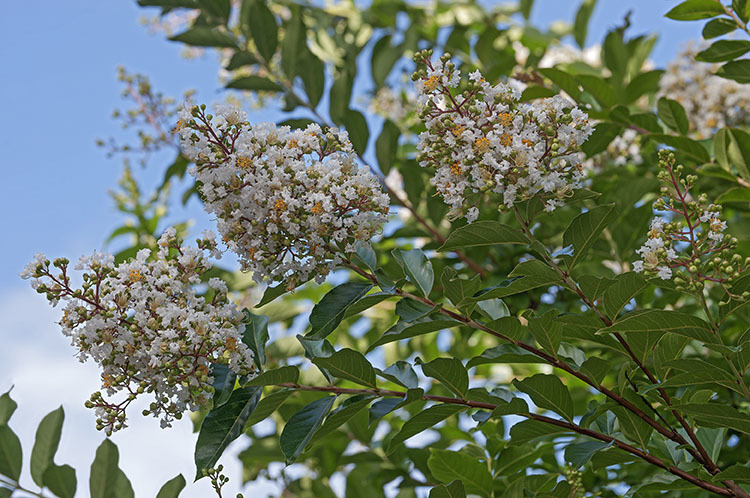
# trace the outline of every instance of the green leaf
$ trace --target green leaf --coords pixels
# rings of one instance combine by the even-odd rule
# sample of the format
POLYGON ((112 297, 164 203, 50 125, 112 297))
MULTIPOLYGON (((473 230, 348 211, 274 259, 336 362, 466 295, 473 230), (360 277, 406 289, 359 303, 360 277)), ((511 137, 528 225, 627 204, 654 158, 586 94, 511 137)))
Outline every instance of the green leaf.
POLYGON ((247 421, 245 428, 248 428, 264 420, 278 409, 295 390, 289 389, 282 389, 282 390, 269 394, 262 398, 253 412, 247 421))
POLYGON ((750 416, 741 412, 729 405, 717 403, 711 403, 699 404, 695 403, 693 404, 673 405, 674 409, 693 417, 700 422, 711 427, 726 427, 746 434, 750 434, 750 416))
POLYGON ((570 462, 575 469, 582 467, 585 463, 589 461, 594 454, 611 446, 611 442, 607 443, 600 441, 586 441, 586 442, 570 444, 566 448, 564 454, 566 461, 570 462))
POLYGON ((223 364, 214 363, 211 370, 211 374, 214 379, 212 386, 214 389, 213 402, 213 406, 216 407, 220 406, 228 400, 234 388, 237 376, 236 373, 223 364))
POLYGON ((529 244, 528 238, 520 231, 507 225, 494 221, 478 221, 459 228, 451 233, 446 241, 438 250, 439 252, 450 251, 463 248, 482 246, 490 246, 500 244, 520 244, 524 245, 529 244))
POLYGON ((612 86, 603 79, 597 76, 585 74, 575 76, 579 83, 583 86, 584 90, 591 94, 603 107, 607 108, 613 106, 616 101, 616 94, 612 86))
POLYGON ((551 285, 559 283, 560 279, 559 275, 551 268, 544 263, 538 260, 533 259, 519 263, 509 275, 508 279, 501 282, 495 286, 480 291, 473 299, 478 302, 484 300, 498 298, 502 298, 507 296, 525 292, 539 287, 551 285))
POLYGON ((705 62, 721 62, 735 59, 750 51, 750 41, 742 40, 719 40, 714 43, 707 49, 697 53, 695 59, 705 62))
MULTIPOLYGON (((334 80, 330 90, 329 107, 329 111, 331 118, 336 125, 341 125, 351 100, 352 87, 354 78, 350 71, 346 69, 340 69, 334 80)), ((381 170, 383 172, 381 163, 381 170)))
POLYGON ((254 361, 257 368, 261 371, 266 362, 266 356, 265 351, 266 343, 269 339, 268 328, 269 317, 264 315, 256 315, 245 309, 243 311, 244 316, 243 321, 245 328, 242 339, 243 343, 247 345, 254 353, 254 361))
POLYGON ((325 358, 316 358, 312 360, 315 365, 325 369, 335 377, 345 379, 364 386, 375 388, 376 386, 375 370, 366 358, 359 352, 348 348, 344 348, 325 358))
POLYGON ((733 80, 739 83, 750 83, 750 60, 743 59, 729 62, 723 65, 719 69, 715 74, 724 78, 733 80))
POLYGON ((10 396, 10 391, 9 391, 0 396, 0 425, 6 425, 14 412, 17 408, 17 404, 10 396))
POLYGON ((686 155, 693 161, 700 163, 710 162, 710 157, 706 149, 698 142, 683 136, 676 136, 654 133, 647 136, 649 139, 673 148, 686 155))
POLYGON ((299 377, 299 371, 297 367, 288 365, 272 370, 267 370, 256 377, 245 383, 243 387, 254 386, 279 385, 285 383, 296 383, 299 377))
POLYGON ((627 103, 632 103, 645 94, 656 93, 659 88, 659 82, 664 71, 662 70, 653 70, 651 71, 643 72, 634 77, 625 89, 626 99, 627 103))
POLYGON ((404 424, 401 429, 390 441, 387 451, 388 454, 392 453, 398 445, 413 436, 433 427, 440 422, 466 409, 465 405, 449 403, 445 403, 432 406, 422 411, 408 419, 404 424))
POLYGON ((596 0, 583 0, 576 13, 573 28, 573 32, 576 42, 581 49, 584 49, 588 30, 588 26, 590 17, 596 4, 596 0))
POLYGON ((408 389, 418 388, 418 378, 410 363, 400 360, 390 366, 384 371, 378 371, 378 375, 408 389))
POLYGON ((477 494, 486 497, 491 496, 493 491, 493 479, 485 463, 472 456, 460 451, 452 451, 431 448, 428 463, 429 471, 440 481, 446 483, 455 480, 460 480, 464 485, 469 493, 477 494))
POLYGON ((278 42, 278 29, 275 18, 263 1, 259 0, 251 0, 250 6, 248 10, 248 16, 245 20, 254 41, 260 53, 266 62, 270 62, 276 50, 278 42))
POLYGON ((722 5, 714 0, 686 0, 671 9, 665 16, 671 19, 681 21, 689 21, 710 18, 725 13, 722 5))
POLYGON ((168 481, 161 487, 156 497, 157 498, 178 498, 181 491, 185 488, 186 484, 185 478, 180 474, 168 481))
POLYGON ((586 254, 599 237, 601 233, 608 224, 617 217, 617 212, 614 208, 614 204, 595 207, 575 217, 568 226, 563 235, 563 247, 573 245, 573 254, 568 265, 568 269, 574 267, 586 254))
POLYGON ((556 357, 557 353, 562 337, 562 324, 556 321, 557 310, 551 310, 540 317, 535 317, 529 320, 528 329, 542 349, 549 354, 556 357))
POLYGON ((468 372, 459 359, 455 358, 437 358, 429 362, 421 364, 422 370, 424 374, 437 380, 461 398, 465 396, 469 383, 468 372))
POLYGON ((287 465, 292 464, 302 452, 313 437, 331 408, 337 396, 326 396, 310 403, 301 410, 294 414, 287 422, 282 431, 280 438, 280 442, 281 448, 285 456, 287 465))
POLYGON ((225 69, 231 71, 241 68, 241 67, 253 65, 258 63, 258 61, 251 53, 244 51, 236 51, 230 60, 225 69))
POLYGON ((515 445, 521 445, 529 442, 533 442, 541 439, 545 439, 551 436, 556 437, 573 432, 570 430, 535 420, 524 420, 513 425, 510 430, 511 443, 515 445))
POLYGON ((44 485, 43 477, 46 470, 49 466, 53 465, 53 461, 59 445, 64 417, 64 412, 61 405, 59 408, 51 412, 44 417, 37 428, 34 446, 33 446, 30 459, 30 472, 33 480, 38 486, 43 487, 44 485))
POLYGON ((264 77, 253 75, 245 76, 239 77, 233 80, 226 85, 226 88, 253 91, 266 91, 281 92, 282 88, 272 81, 264 77))
POLYGON ((746 203, 750 203, 750 188, 742 187, 733 187, 719 196, 715 202, 721 204, 735 202, 746 203))
POLYGON ((721 36, 737 29, 738 25, 731 19, 725 18, 717 18, 707 22, 702 31, 703 38, 707 40, 721 36))
POLYGON ((540 374, 536 374, 521 381, 514 379, 513 384, 517 389, 529 395, 533 402, 538 406, 552 411, 561 415, 569 421, 572 421, 574 416, 574 407, 572 399, 567 388, 558 377, 552 375, 540 374))
POLYGON ((686 112, 680 103, 674 100, 663 97, 659 99, 657 108, 659 117, 668 127, 683 135, 687 134, 690 126, 686 112))
POLYGON ((717 339, 713 336, 709 324, 697 317, 676 311, 653 309, 635 311, 627 314, 615 322, 612 326, 604 328, 597 332, 598 335, 618 332, 623 333, 635 333, 657 331, 661 333, 671 333, 708 343, 715 343, 717 339))
POLYGON ((750 134, 742 130, 731 128, 727 132, 730 139, 727 149, 728 158, 737 169, 741 177, 746 179, 750 179, 750 134))
POLYGON ((610 362, 594 356, 589 358, 581 365, 579 371, 594 380, 597 384, 601 385, 607 373, 609 373, 612 366, 610 362))
POLYGON ((475 275, 470 279, 461 278, 453 268, 446 266, 441 276, 441 282, 445 296, 448 298, 453 305, 462 310, 467 310, 467 304, 471 305, 476 304, 471 301, 472 296, 481 288, 481 279, 480 275, 475 275))
POLYGON ((354 395, 344 401, 326 417, 324 424, 317 430, 311 441, 313 444, 323 437, 339 428, 367 406, 375 397, 370 395, 354 395))
POLYGON ((421 318, 412 322, 400 321, 383 334, 379 339, 369 346, 367 352, 371 351, 377 347, 388 343, 404 339, 408 339, 420 335, 433 332, 444 329, 462 325, 462 322, 447 318, 442 318, 442 315, 435 315, 441 318, 435 318, 428 316, 421 318))
POLYGON ((574 99, 574 100, 579 101, 581 96, 581 92, 579 88, 579 84, 574 77, 563 71, 553 68, 541 68, 537 70, 554 83, 574 99))
POLYGON ((533 0, 520 0, 519 8, 522 15, 527 22, 530 18, 531 11, 533 4, 533 0))
MULTIPOLYGON (((310 104, 315 108, 322 97, 325 87, 325 64, 316 56, 306 48, 304 56, 300 62, 299 67, 299 74, 301 78, 310 104)), ((351 138, 353 144, 355 139, 351 138)))
POLYGON ((369 426, 372 426, 373 423, 390 413, 398 409, 415 402, 424 400, 424 391, 420 388, 412 388, 407 390, 405 397, 401 398, 386 398, 376 402, 369 409, 369 426))
POLYGON ((623 128, 622 126, 614 123, 603 122, 596 125, 596 127, 593 132, 586 141, 581 146, 584 153, 590 157, 602 152, 607 149, 612 140, 620 134, 623 128))
POLYGON ((750 483, 750 467, 739 464, 735 464, 714 476, 713 479, 715 482, 719 482, 727 480, 731 480, 740 483, 750 483))
POLYGON ((281 65, 284 72, 291 81, 297 76, 298 66, 300 57, 306 50, 306 30, 302 20, 300 9, 297 7, 292 10, 291 17, 284 27, 284 35, 281 41, 281 65))
POLYGON ((229 34, 214 28, 200 26, 191 28, 183 32, 169 38, 168 40, 180 42, 193 46, 208 47, 237 48, 234 38, 229 34))
POLYGON ((711 460, 718 461, 724 441, 724 438, 726 433, 726 429, 722 428, 717 429, 713 428, 701 427, 696 431, 696 435, 701 444, 706 450, 711 460))
POLYGON ((383 125, 381 132, 376 141, 375 147, 378 164, 380 170, 383 174, 387 174, 390 170, 397 156, 398 142, 400 135, 400 129, 391 121, 386 119, 383 125))
POLYGON ((53 463, 45 469, 42 480, 44 485, 53 493, 60 498, 74 498, 77 487, 76 471, 70 465, 64 465, 58 466, 53 463))
POLYGON ((248 386, 235 390, 225 404, 210 411, 203 421, 197 441, 194 457, 197 471, 196 480, 202 477, 202 471, 213 467, 229 444, 241 435, 248 419, 257 406, 262 393, 262 387, 252 387, 248 386))
POLYGON ((611 318, 616 318, 624 307, 648 285, 645 280, 640 274, 633 272, 628 272, 616 276, 613 283, 609 285, 604 292, 601 299, 601 304, 604 311, 611 318))
POLYGON ((97 449, 95 458, 91 465, 89 481, 89 492, 91 498, 121 498, 115 490, 122 487, 127 487, 122 480, 124 476, 118 466, 119 458, 119 452, 117 446, 108 439, 105 439, 97 449))
POLYGON ((392 253, 394 257, 401 267, 409 279, 417 288, 424 297, 428 297, 433 286, 434 276, 432 264, 421 249, 414 249, 409 251, 395 250, 392 253))
POLYGON ((342 121, 342 123, 345 127, 355 151, 361 156, 365 153, 369 138, 369 130, 366 119, 362 113, 356 110, 348 109, 344 115, 342 121))
POLYGON ((391 44, 392 36, 386 35, 377 41, 373 47, 371 65, 371 72, 373 81, 378 88, 384 85, 386 79, 396 62, 401 56, 403 52, 403 48, 391 44))
POLYGON ((468 361, 466 367, 471 368, 479 365, 491 363, 546 363, 543 359, 513 344, 503 344, 487 349, 479 356, 474 357, 468 361))
POLYGON ((612 411, 616 416, 622 432, 627 438, 636 443, 641 448, 647 448, 653 429, 654 428, 637 415, 622 406, 612 408, 612 411))
POLYGON ((372 284, 365 282, 347 282, 336 287, 327 293, 319 303, 314 306, 309 319, 312 329, 304 337, 317 340, 325 338, 335 330, 343 319, 348 308, 364 296, 372 288, 372 284))
POLYGON ((0 474, 9 477, 17 482, 21 474, 22 463, 22 450, 20 441, 16 434, 6 425, 0 425, 0 474))
POLYGON ((396 303, 395 312, 400 319, 406 322, 412 322, 424 317, 434 312, 436 307, 425 304, 409 297, 405 297, 396 303))
POLYGON ((460 480, 456 480, 446 485, 442 485, 434 486, 430 491, 429 498, 466 498, 465 488, 460 480))
POLYGON ((491 321, 510 316, 510 312, 506 304, 500 299, 492 299, 478 302, 477 304, 479 309, 478 311, 491 321))

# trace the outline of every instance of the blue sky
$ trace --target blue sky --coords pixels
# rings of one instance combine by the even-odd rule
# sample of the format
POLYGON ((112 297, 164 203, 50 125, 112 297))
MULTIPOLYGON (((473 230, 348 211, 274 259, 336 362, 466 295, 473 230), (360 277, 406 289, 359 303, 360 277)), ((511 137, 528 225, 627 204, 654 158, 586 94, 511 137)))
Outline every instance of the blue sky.
MULTIPOLYGON (((215 58, 189 61, 179 58, 180 46, 148 33, 137 21, 145 12, 132 1, 70 0, 63 2, 9 2, 0 18, 0 51, 1 75, 0 166, 0 210, 5 243, 0 246, 0 328, 3 346, 0 351, 0 392, 15 384, 14 397, 20 400, 20 408, 12 424, 21 437, 28 456, 36 425, 43 415, 63 403, 68 416, 57 463, 71 463, 79 472, 79 496, 83 496, 89 466, 101 437, 93 428, 93 418, 81 404, 96 387, 98 377, 94 366, 76 363, 68 344, 53 323, 59 317, 16 274, 39 250, 51 256, 65 255, 71 258, 101 248, 106 235, 122 221, 106 192, 115 186, 122 169, 120 158, 107 159, 94 139, 123 136, 118 124, 110 118, 113 109, 122 105, 116 74, 117 65, 149 76, 156 88, 168 95, 179 96, 190 87, 198 90, 198 101, 210 102, 218 98, 215 58)), ((188 422, 166 432, 159 429, 156 421, 135 416, 127 434, 114 437, 120 447, 122 466, 133 482, 137 496, 154 496, 159 485, 179 472, 191 477, 194 439, 188 422)), ((621 23, 626 10, 634 9, 632 33, 658 32, 661 37, 651 58, 662 67, 686 40, 699 38, 702 23, 678 23, 662 17, 677 1, 657 0, 600 0, 592 19, 588 43, 600 41, 607 30, 621 23)), ((534 23, 542 26, 559 19, 572 20, 578 0, 537 0, 531 15, 534 23)), ((151 184, 163 174, 156 163, 147 171, 135 166, 136 174, 151 184)), ((200 227, 210 223, 194 205, 187 214, 177 209, 177 218, 196 217, 200 227)), ((208 496, 208 489, 204 483, 190 487, 182 496, 208 496)), ((228 465, 233 480, 228 495, 234 496, 240 475, 238 466, 228 465)))

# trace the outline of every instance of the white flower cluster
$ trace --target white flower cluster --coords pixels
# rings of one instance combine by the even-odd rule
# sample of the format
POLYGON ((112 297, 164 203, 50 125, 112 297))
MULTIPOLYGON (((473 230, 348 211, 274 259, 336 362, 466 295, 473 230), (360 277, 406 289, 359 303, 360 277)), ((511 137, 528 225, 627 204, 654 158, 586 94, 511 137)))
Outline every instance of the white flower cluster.
POLYGON ((678 101, 685 109, 693 131, 698 138, 710 138, 717 129, 750 123, 750 85, 742 84, 714 75, 720 65, 695 61, 696 48, 689 47, 670 63, 660 81, 659 97, 663 96, 678 101))
POLYGON ((236 108, 220 107, 216 117, 205 114, 205 106, 195 107, 183 116, 180 124, 183 151, 197 165, 194 169, 207 210, 216 216, 219 231, 230 250, 239 255, 244 269, 252 272, 255 281, 288 279, 290 287, 314 276, 320 282, 341 260, 339 251, 353 251, 355 241, 367 241, 381 230, 389 211, 389 200, 373 174, 365 167, 358 165, 346 132, 331 129, 324 133, 318 125, 312 124, 303 130, 293 130, 286 126, 279 127, 271 123, 248 125, 244 113, 236 108))
POLYGON ((654 204, 655 209, 666 213, 665 217, 657 216, 651 222, 647 240, 636 252, 643 258, 633 263, 633 270, 666 280, 673 279, 679 285, 686 285, 692 290, 702 287, 706 281, 724 284, 739 276, 748 267, 748 263, 732 250, 737 245, 737 239, 725 236, 726 223, 720 219, 719 206, 708 203, 705 194, 694 198, 690 192, 697 178, 693 175, 681 177, 683 166, 674 166, 674 154, 663 149, 659 153, 660 179, 663 183, 662 196, 654 204))
POLYGON ((65 303, 63 318, 60 323, 64 335, 70 337, 81 362, 91 358, 102 367, 102 391, 96 391, 86 403, 87 407, 96 409, 97 428, 109 434, 125 426, 126 408, 142 393, 152 393, 155 399, 143 413, 161 417, 162 428, 168 426, 186 410, 195 410, 209 401, 212 391, 211 363, 223 364, 239 375, 251 375, 253 371, 253 353, 242 341, 242 315, 228 299, 226 286, 218 277, 208 280, 208 292, 203 296, 197 295, 196 286, 201 283, 201 276, 212 267, 204 255, 204 250, 215 251, 215 243, 210 236, 198 241, 199 247, 182 247, 172 227, 158 240, 159 250, 153 254, 149 249, 141 249, 134 260, 116 265, 112 255, 96 252, 91 257, 82 257, 74 269, 82 271, 82 287, 72 289, 67 260, 61 257, 52 263, 39 253, 20 275, 32 280, 32 286, 55 306, 60 300, 65 303), (112 400, 119 393, 120 402, 112 400))
POLYGON ((414 59, 427 67, 415 73, 418 103, 427 130, 419 135, 418 160, 422 166, 435 168, 436 172, 432 180, 438 192, 452 208, 451 216, 465 216, 470 223, 477 218, 479 205, 485 192, 501 193, 504 206, 510 208, 515 202, 537 197, 545 203, 546 210, 551 211, 564 204, 564 199, 580 186, 583 176, 580 147, 592 132, 587 115, 561 96, 537 100, 531 103, 521 103, 518 83, 512 80, 507 84, 490 85, 478 71, 472 73, 466 90, 456 91, 461 79, 447 53, 434 66, 425 50, 414 59))
POLYGON ((621 166, 628 164, 639 165, 643 163, 643 158, 641 152, 641 135, 633 129, 625 129, 623 133, 614 138, 605 151, 588 158, 583 163, 584 170, 588 172, 598 172, 608 165, 621 166))

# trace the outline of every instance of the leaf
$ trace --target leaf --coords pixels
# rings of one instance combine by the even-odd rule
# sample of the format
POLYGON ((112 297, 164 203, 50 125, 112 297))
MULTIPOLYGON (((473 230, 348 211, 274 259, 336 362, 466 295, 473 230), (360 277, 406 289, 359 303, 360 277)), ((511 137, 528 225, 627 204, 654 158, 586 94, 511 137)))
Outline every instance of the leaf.
POLYGON ((364 282, 347 282, 336 287, 327 293, 319 303, 314 306, 309 318, 312 329, 304 337, 316 340, 323 339, 333 332, 343 319, 345 315, 347 308, 367 294, 372 287, 372 284, 364 282))
POLYGON ((20 441, 16 434, 6 425, 0 425, 0 474, 9 477, 17 482, 21 474, 22 462, 22 450, 20 441))
POLYGON ((750 60, 743 59, 741 60, 732 61, 723 65, 715 74, 727 79, 731 79, 740 83, 750 83, 750 60))
POLYGON ((95 458, 91 466, 89 481, 89 492, 91 498, 121 498, 114 491, 122 485, 120 482, 122 471, 118 468, 119 456, 119 452, 117 446, 108 439, 105 439, 97 449, 95 458))
POLYGON ((228 445, 241 435, 248 419, 257 406, 262 393, 262 388, 249 386, 240 388, 234 391, 227 402, 223 405, 210 411, 203 421, 197 441, 194 457, 197 471, 196 480, 203 478, 202 471, 214 466, 228 445))
POLYGON ((730 161, 737 169, 740 175, 746 179, 750 179, 750 170, 748 166, 750 163, 750 134, 740 129, 728 129, 728 134, 731 139, 727 148, 727 154, 730 161))
POLYGON ((707 426, 714 427, 726 427, 746 434, 750 434, 750 416, 737 410, 731 406, 717 403, 694 404, 673 405, 674 409, 693 417, 707 426))
POLYGON ((713 428, 702 427, 697 430, 696 435, 701 444, 706 450, 710 459, 714 461, 718 460, 720 455, 726 433, 726 429, 722 428, 717 429, 713 428))
POLYGON ((670 10, 665 16, 671 19, 681 21, 688 21, 704 19, 714 17, 723 14, 724 10, 720 3, 713 0, 685 0, 670 10))
POLYGON ((248 419, 245 426, 246 429, 264 420, 273 413, 285 402, 288 397, 294 393, 294 390, 290 389, 284 389, 267 395, 261 399, 256 408, 248 419))
POLYGON ((429 498, 466 498, 465 488, 460 480, 456 480, 446 485, 442 485, 434 486, 430 491, 429 498))
POLYGON ((513 384, 517 389, 529 395, 533 402, 538 406, 552 411, 561 415, 569 421, 572 421, 574 416, 574 407, 572 399, 566 385, 565 387, 557 376, 542 374, 536 374, 521 381, 514 379, 513 384))
POLYGON ((737 29, 738 25, 731 19, 725 18, 717 18, 707 22, 702 31, 702 37, 707 40, 726 34, 737 29))
POLYGON ((348 109, 343 116, 342 123, 348 132, 349 138, 356 152, 361 156, 365 153, 369 138, 369 131, 366 119, 361 112, 352 109, 348 109))
POLYGON ((394 257, 401 267, 411 283, 415 285, 419 291, 424 297, 428 297, 433 286, 434 276, 432 264, 421 249, 414 249, 409 251, 395 250, 392 253, 394 257))
POLYGON ((530 419, 524 420, 513 425, 510 430, 511 443, 514 445, 519 445, 547 438, 551 436, 557 437, 562 435, 572 433, 567 429, 535 420, 530 419))
POLYGON ((607 108, 613 106, 616 101, 616 95, 614 90, 611 85, 602 78, 597 76, 586 74, 582 74, 576 76, 576 77, 586 91, 595 97, 598 102, 604 107, 607 108))
POLYGON ((750 203, 750 188, 742 187, 733 187, 719 196, 715 202, 721 204, 733 202, 750 203))
POLYGON ((710 157, 706 149, 698 142, 683 136, 675 136, 663 134, 653 133, 647 136, 649 139, 675 149, 686 155, 692 160, 701 163, 710 162, 710 157))
POLYGON ((299 369, 295 366, 291 366, 287 365, 273 370, 267 370, 244 384, 243 387, 256 386, 277 385, 287 383, 296 383, 299 377, 299 369))
POLYGON ((418 401, 423 401, 424 397, 424 391, 420 388, 413 388, 407 390, 405 397, 401 398, 386 398, 376 402, 369 409, 368 425, 370 426, 378 420, 397 409, 418 401))
POLYGON ((386 119, 383 125, 381 132, 376 141, 375 147, 378 164, 380 171, 385 175, 389 172, 397 156, 398 142, 400 135, 400 129, 391 121, 386 119))
POLYGON ((400 319, 406 322, 413 322, 430 314, 435 311, 435 306, 429 306, 412 298, 406 297, 396 302, 395 313, 400 319))
POLYGON ((566 448, 564 454, 566 461, 570 462, 574 469, 578 469, 591 459, 592 456, 598 452, 611 446, 612 442, 607 443, 600 441, 586 441, 586 442, 570 444, 566 448))
POLYGON ((413 436, 433 427, 440 422, 466 409, 465 405, 449 403, 444 403, 429 407, 408 419, 401 428, 401 429, 391 440, 388 446, 387 454, 393 453, 398 445, 413 436))
POLYGON ((680 103, 674 100, 663 97, 659 99, 657 107, 659 118, 670 128, 683 135, 687 134, 690 126, 686 112, 680 103))
POLYGON ((198 26, 187 30, 174 36, 167 38, 170 40, 184 43, 191 46, 208 47, 233 48, 237 48, 234 38, 230 35, 217 29, 203 26, 198 26))
POLYGON ((264 77, 253 75, 245 76, 239 77, 233 80, 226 85, 226 88, 253 91, 264 91, 281 92, 282 88, 277 84, 270 80, 264 77))
POLYGON ((480 291, 472 298, 477 302, 483 300, 498 298, 502 298, 511 295, 520 293, 543 286, 555 284, 560 281, 559 275, 551 268, 544 263, 535 259, 531 259, 518 264, 510 274, 508 279, 503 281, 495 286, 480 291))
POLYGON ((323 422, 324 419, 330 410, 337 396, 326 396, 310 403, 301 410, 294 414, 287 422, 282 431, 280 438, 280 445, 286 459, 287 465, 292 464, 305 448, 323 422))
POLYGON ((610 222, 616 218, 618 213, 614 208, 614 204, 598 206, 576 216, 568 226, 563 235, 563 247, 573 245, 573 255, 568 265, 570 269, 583 258, 602 232, 610 222))
POLYGON ((446 266, 441 276, 441 283, 443 287, 444 294, 450 301, 453 305, 468 314, 472 306, 477 303, 472 302, 471 298, 481 287, 481 279, 480 275, 475 275, 470 279, 461 278, 453 268, 446 266))
POLYGON ((384 371, 378 371, 378 375, 406 388, 411 389, 418 387, 418 379, 417 375, 409 363, 405 361, 399 360, 390 366, 384 371))
POLYGON ((0 426, 7 425, 8 421, 17 408, 17 404, 10 396, 10 391, 9 391, 0 396, 0 426))
MULTIPOLYGON (((319 103, 325 89, 325 66, 323 62, 310 51, 306 49, 299 65, 299 74, 301 78, 310 104, 314 107, 319 103)), ((356 137, 351 139, 353 143, 356 137)))
POLYGON ((713 479, 715 482, 719 482, 727 480, 731 480, 740 483, 750 483, 750 467, 739 464, 735 464, 714 476, 713 479))
POLYGON ((275 18, 263 1, 259 0, 251 0, 250 6, 248 10, 248 17, 245 21, 259 52, 268 64, 275 53, 278 42, 278 29, 275 18))
POLYGON ((428 463, 429 470, 438 480, 446 483, 455 480, 460 480, 464 485, 468 493, 478 494, 485 497, 491 496, 493 491, 493 479, 485 463, 472 456, 460 451, 452 451, 431 448, 428 463))
POLYGON ((450 390, 462 398, 465 396, 469 383, 468 372, 459 359, 455 358, 437 358, 427 363, 423 363, 420 365, 424 374, 439 381, 450 390))
POLYGON ((284 72, 289 79, 293 80, 297 75, 299 59, 306 49, 306 31, 299 8, 294 8, 291 13, 291 17, 284 27, 284 35, 281 40, 281 65, 284 72))
POLYGON ((59 445, 64 417, 64 412, 61 405, 59 408, 51 412, 44 417, 37 428, 34 445, 32 449, 30 460, 30 472, 33 480, 38 486, 43 487, 44 483, 43 477, 47 468, 54 464, 53 461, 59 445))
POLYGON ((593 132, 586 141, 582 144, 581 148, 586 155, 590 157, 600 153, 607 149, 612 140, 620 134, 623 128, 620 124, 606 122, 598 123, 593 132))
POLYGON ((506 343, 508 344, 502 344, 486 350, 479 356, 474 357, 468 361, 466 367, 471 368, 479 365, 491 363, 544 363, 546 361, 514 344, 506 343))
MULTIPOLYGON (((427 316, 412 322, 399 321, 379 338, 379 339, 369 346, 367 352, 369 352, 381 345, 396 341, 410 338, 444 329, 462 325, 462 322, 446 318, 434 318, 431 316, 427 316)), ((440 317, 443 315, 436 315, 440 317)))
POLYGON ((663 70, 654 70, 641 73, 634 77, 625 89, 626 99, 627 103, 632 103, 645 94, 655 93, 658 91, 660 79, 664 72, 663 70))
POLYGON ((721 62, 735 59, 750 51, 750 41, 742 40, 720 40, 715 42, 707 49, 697 53, 695 56, 696 59, 704 62, 721 62))
POLYGON ((615 277, 614 281, 604 292, 601 299, 601 304, 604 311, 609 317, 615 319, 624 307, 648 285, 645 280, 640 274, 633 272, 626 272, 615 277))
POLYGON ((156 497, 157 498, 178 498, 181 491, 185 488, 186 484, 185 478, 180 473, 177 476, 170 480, 165 483, 160 489, 156 497))
POLYGON ((375 370, 366 358, 359 352, 348 348, 344 348, 325 358, 316 358, 312 360, 315 365, 325 369, 335 377, 345 379, 361 385, 376 388, 375 370))
POLYGON ((242 339, 243 343, 247 345, 254 353, 254 361, 257 368, 261 371, 266 362, 265 346, 269 338, 268 331, 268 327, 269 317, 264 315, 255 315, 245 308, 243 311, 244 316, 243 321, 245 328, 242 339))
POLYGON ((612 366, 611 363, 595 356, 589 358, 580 366, 579 371, 594 380, 597 384, 601 385, 606 375, 610 370, 612 366))
POLYGON ((228 400, 234 388, 237 376, 236 373, 223 364, 213 363, 211 369, 211 374, 214 379, 212 386, 214 390, 213 399, 213 406, 216 407, 220 406, 228 400))
POLYGON ((316 432, 311 441, 313 444, 320 439, 339 428, 358 413, 376 397, 369 395, 355 395, 350 397, 343 402, 327 416, 324 423, 316 432))
POLYGON ((647 448, 649 440, 653 431, 653 427, 631 411, 621 406, 612 408, 612 412, 616 415, 621 430, 626 437, 637 444, 641 448, 647 448))
POLYGON ((540 317, 535 317, 529 320, 528 327, 529 331, 544 351, 551 355, 556 357, 562 337, 562 324, 555 320, 557 314, 557 310, 551 310, 540 317))
POLYGON ((585 43, 587 35, 589 20, 594 8, 596 4, 596 0, 583 0, 576 13, 573 28, 573 32, 576 42, 581 49, 585 49, 585 43))
POLYGON ((251 53, 244 51, 236 51, 232 56, 230 60, 225 69, 231 71, 238 69, 245 66, 253 65, 258 63, 258 61, 251 53))
POLYGON ((70 465, 64 465, 58 466, 53 463, 45 469, 42 480, 43 484, 53 493, 60 498, 74 498, 77 487, 76 471, 70 465))
POLYGON ((598 335, 618 332, 633 333, 656 331, 662 333, 666 332, 676 334, 707 343, 715 343, 716 339, 711 332, 710 326, 704 321, 694 316, 675 311, 652 309, 634 311, 625 315, 612 325, 597 332, 598 335))
POLYGON ((437 250, 440 252, 450 251, 462 248, 482 246, 490 246, 498 244, 520 244, 524 245, 529 243, 527 237, 520 231, 507 225, 494 221, 476 221, 476 222, 466 225, 455 230, 449 235, 447 241, 437 250))
POLYGON ((487 318, 493 321, 502 318, 510 316, 510 312, 506 304, 500 299, 492 299, 478 302, 477 304, 480 312, 487 318))

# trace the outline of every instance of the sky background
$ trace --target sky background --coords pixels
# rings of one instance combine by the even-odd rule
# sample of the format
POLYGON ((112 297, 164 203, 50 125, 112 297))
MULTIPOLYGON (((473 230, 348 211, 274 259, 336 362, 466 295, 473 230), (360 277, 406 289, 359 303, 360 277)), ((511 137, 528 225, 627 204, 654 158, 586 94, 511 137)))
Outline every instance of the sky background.
MULTIPOLYGON (((20 405, 10 424, 22 440, 26 483, 31 484, 27 469, 36 426, 45 414, 63 404, 67 416, 56 464, 68 463, 77 469, 80 497, 88 495, 88 469, 103 435, 94 430, 94 416, 82 404, 99 385, 98 369, 92 364, 78 364, 69 343, 55 324, 61 314, 17 276, 36 251, 77 260, 78 256, 103 248, 106 236, 124 221, 106 192, 115 187, 123 166, 120 158, 107 159, 102 149, 95 146, 95 138, 124 137, 119 124, 111 119, 112 109, 122 106, 122 86, 115 77, 118 65, 149 76, 154 86, 165 94, 178 97, 191 87, 197 90, 196 102, 211 102, 219 99, 215 57, 210 56, 197 60, 180 59, 181 46, 151 33, 138 22, 140 17, 154 13, 137 7, 135 0, 70 0, 64 1, 7 2, 0 17, 0 118, 0 218, 4 243, 0 244, 0 394, 15 385, 12 395, 20 405)), ((156 419, 140 417, 136 408, 132 413, 130 428, 112 438, 120 449, 120 465, 129 476, 138 498, 154 496, 162 484, 181 472, 189 482, 194 474, 193 451, 196 437, 187 419, 168 430, 161 430, 156 419)), ((588 44, 600 42, 607 30, 621 23, 625 13, 633 8, 631 33, 657 33, 661 36, 651 57, 658 67, 663 67, 686 41, 698 39, 703 23, 678 23, 662 17, 677 1, 664 0, 599 0, 591 21, 588 44)), ((579 0, 535 0, 531 21, 540 27, 560 19, 572 21, 579 0)), ((194 203, 185 211, 177 204, 174 208, 176 222, 189 217, 197 221, 191 237, 212 223, 194 203)), ((225 496, 235 496, 242 473, 235 458, 223 458, 230 479, 225 496)), ((162 163, 154 162, 148 170, 133 166, 138 178, 153 186, 163 175, 162 163)), ((207 480, 188 486, 181 497, 205 497, 212 494, 207 480)), ((262 497, 273 489, 263 482, 244 489, 262 497)), ((245 443, 240 440, 231 447, 230 454, 238 452, 245 443)), ((262 113, 253 113, 251 120, 274 119, 262 113)))

